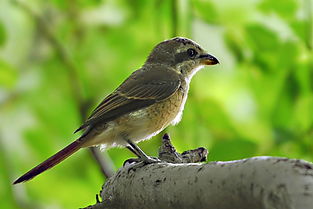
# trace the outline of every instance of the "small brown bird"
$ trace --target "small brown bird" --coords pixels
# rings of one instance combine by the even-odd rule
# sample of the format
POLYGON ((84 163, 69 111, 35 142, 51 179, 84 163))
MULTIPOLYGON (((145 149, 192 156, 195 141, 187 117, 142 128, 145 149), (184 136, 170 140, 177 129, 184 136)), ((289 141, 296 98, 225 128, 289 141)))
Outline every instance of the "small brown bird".
POLYGON ((186 38, 182 38, 178 37, 159 43, 152 51, 143 66, 132 74, 112 93, 105 98, 97 107, 83 125, 78 128, 75 132, 84 130, 82 136, 57 153, 29 171, 16 180, 14 184, 30 180, 46 170, 56 165, 77 151, 81 148, 100 145, 107 147, 120 146, 126 146, 139 157, 142 161, 151 162, 156 161, 147 156, 135 143, 148 139, 157 134, 171 124, 174 125, 180 121, 187 97, 190 81, 194 74, 205 65, 213 65, 219 63, 217 59, 211 55, 207 54, 198 44, 186 38))

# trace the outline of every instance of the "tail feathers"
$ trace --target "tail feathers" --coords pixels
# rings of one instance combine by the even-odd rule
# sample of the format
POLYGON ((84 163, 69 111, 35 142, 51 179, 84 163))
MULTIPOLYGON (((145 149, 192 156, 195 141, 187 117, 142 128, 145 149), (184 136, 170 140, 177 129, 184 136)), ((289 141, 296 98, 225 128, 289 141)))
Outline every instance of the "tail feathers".
POLYGON ((17 179, 13 184, 16 184, 30 180, 48 169, 53 167, 61 162, 77 151, 82 147, 82 142, 78 140, 75 141, 64 148, 60 151, 32 169, 17 179))

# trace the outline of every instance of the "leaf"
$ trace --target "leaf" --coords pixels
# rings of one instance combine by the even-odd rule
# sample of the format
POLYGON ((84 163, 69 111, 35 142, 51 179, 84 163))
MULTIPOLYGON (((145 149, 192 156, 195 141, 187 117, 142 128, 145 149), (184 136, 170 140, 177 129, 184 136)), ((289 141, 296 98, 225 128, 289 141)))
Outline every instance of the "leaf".
POLYGON ((215 22, 216 22, 217 18, 217 14, 216 10, 213 5, 210 1, 198 0, 200 1, 193 1, 194 10, 195 14, 201 18, 202 19, 210 23, 215 22))
POLYGON ((313 108, 313 99, 312 95, 311 97, 307 96, 309 97, 300 97, 296 103, 294 110, 295 126, 298 129, 304 132, 310 129, 313 123, 312 106, 313 108))
POLYGON ((246 27, 246 35, 250 44, 254 50, 255 52, 259 52, 262 53, 265 51, 271 51, 278 48, 280 42, 276 33, 268 28, 260 24, 251 24, 246 27))
POLYGON ((244 139, 236 138, 238 139, 229 140, 217 141, 212 147, 209 151, 210 151, 209 156, 209 160, 233 160, 250 157, 256 154, 257 148, 257 144, 254 143, 245 139, 244 139))
POLYGON ((286 127, 281 126, 279 127, 274 127, 273 132, 274 140, 277 145, 279 145, 295 140, 296 138, 295 132, 286 127))
POLYGON ((0 86, 10 89, 11 88, 16 84, 17 78, 18 77, 17 74, 16 70, 10 65, 4 61, 2 60, 0 60, 0 86))
POLYGON ((303 42, 308 44, 311 40, 310 22, 309 22, 306 20, 299 20, 295 21, 291 21, 290 26, 293 31, 303 42))
POLYGON ((273 13, 273 12, 285 18, 292 19, 295 15, 298 9, 298 5, 296 1, 294 0, 274 0, 276 1, 268 0, 264 0, 266 1, 262 1, 259 5, 259 9, 264 12, 267 13, 273 13))
POLYGON ((7 37, 7 35, 5 29, 4 24, 1 24, 0 22, 0 47, 4 45, 6 41, 7 37))

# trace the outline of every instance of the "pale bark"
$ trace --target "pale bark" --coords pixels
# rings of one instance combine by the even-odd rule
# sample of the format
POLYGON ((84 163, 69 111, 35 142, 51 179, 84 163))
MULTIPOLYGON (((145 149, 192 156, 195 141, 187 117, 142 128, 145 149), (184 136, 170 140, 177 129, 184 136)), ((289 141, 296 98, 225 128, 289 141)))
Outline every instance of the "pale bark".
MULTIPOLYGON (((221 162, 210 162, 205 164, 195 163, 169 163, 165 162, 146 165, 142 166, 134 165, 123 166, 117 173, 106 182, 101 192, 102 202, 90 207, 91 208, 98 208, 161 209, 185 209, 183 208, 212 209, 313 209, 313 164, 302 160, 297 160, 285 158, 269 157, 256 157, 237 161, 221 162)), ((206 151, 201 148, 190 152, 196 155, 206 151)), ((195 160, 201 161, 203 156, 195 160)), ((178 153, 177 157, 183 159, 178 153)))

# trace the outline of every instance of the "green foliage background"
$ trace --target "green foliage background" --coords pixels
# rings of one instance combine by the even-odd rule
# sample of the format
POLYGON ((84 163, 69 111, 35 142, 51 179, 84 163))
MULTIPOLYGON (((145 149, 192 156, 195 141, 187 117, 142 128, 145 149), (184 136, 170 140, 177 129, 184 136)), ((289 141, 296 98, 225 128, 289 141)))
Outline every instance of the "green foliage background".
MULTIPOLYGON (((79 136, 71 134, 81 123, 82 107, 88 107, 88 113, 133 71, 142 65, 153 46, 163 40, 176 36, 183 36, 192 38, 220 60, 220 66, 207 67, 197 74, 193 79, 182 122, 178 126, 167 128, 178 151, 182 151, 203 146, 209 149, 209 160, 231 160, 261 155, 285 156, 313 161, 313 105, 312 0, 190 0, 97 0, 87 1, 79 0, 67 1, 57 0, 47 1, 33 0, 21 2, 2 0, 0 4, 0 197, 0 208, 76 208, 95 203, 95 194, 99 192, 104 179, 88 150, 82 150, 55 168, 28 183, 15 186, 10 185, 14 179, 79 136)), ((125 149, 112 149, 107 152, 118 169, 127 158, 134 157, 125 149)), ((149 154, 156 156, 161 135, 139 145, 149 154)))

